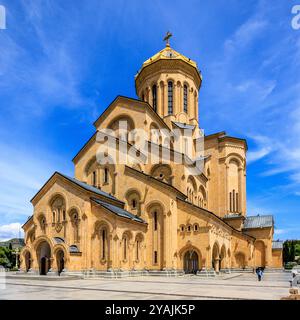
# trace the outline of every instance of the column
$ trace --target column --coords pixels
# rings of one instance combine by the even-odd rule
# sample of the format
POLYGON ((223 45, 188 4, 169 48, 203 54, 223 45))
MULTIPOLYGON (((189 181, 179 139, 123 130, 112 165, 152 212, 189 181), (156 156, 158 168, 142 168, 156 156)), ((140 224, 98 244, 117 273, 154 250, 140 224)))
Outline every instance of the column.
POLYGON ((157 92, 156 96, 157 104, 157 112, 161 117, 162 115, 162 103, 161 96, 162 92, 161 87, 159 83, 156 84, 157 88, 157 92))

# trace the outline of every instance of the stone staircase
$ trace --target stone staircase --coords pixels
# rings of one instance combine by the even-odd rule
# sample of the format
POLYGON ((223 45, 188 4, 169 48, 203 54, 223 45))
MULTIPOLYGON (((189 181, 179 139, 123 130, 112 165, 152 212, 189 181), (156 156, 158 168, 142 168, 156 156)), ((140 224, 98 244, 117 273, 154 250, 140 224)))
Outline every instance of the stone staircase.
POLYGON ((197 272, 197 277, 204 278, 213 278, 217 276, 216 272, 213 270, 202 270, 197 272))

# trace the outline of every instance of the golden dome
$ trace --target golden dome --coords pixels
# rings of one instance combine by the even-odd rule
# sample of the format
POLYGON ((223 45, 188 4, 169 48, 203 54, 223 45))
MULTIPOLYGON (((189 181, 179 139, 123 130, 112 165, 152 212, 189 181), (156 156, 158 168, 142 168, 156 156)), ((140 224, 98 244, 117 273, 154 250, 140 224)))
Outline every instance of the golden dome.
POLYGON ((167 44, 165 48, 160 51, 144 62, 141 68, 138 72, 136 76, 137 77, 144 68, 151 64, 160 60, 175 60, 182 61, 193 67, 197 70, 200 75, 201 79, 202 78, 198 68, 196 62, 192 60, 181 54, 173 49, 167 44))

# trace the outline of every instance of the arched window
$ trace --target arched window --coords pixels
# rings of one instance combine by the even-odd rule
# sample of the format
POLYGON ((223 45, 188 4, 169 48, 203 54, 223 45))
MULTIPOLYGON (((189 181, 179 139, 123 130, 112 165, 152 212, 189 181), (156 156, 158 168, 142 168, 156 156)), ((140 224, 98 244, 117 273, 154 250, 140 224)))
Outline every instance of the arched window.
POLYGON ((104 182, 105 184, 109 183, 109 172, 108 168, 104 168, 104 182))
POLYGON ((152 90, 152 95, 153 107, 154 111, 157 111, 157 86, 155 85, 153 85, 152 90))
POLYGON ((123 259, 126 260, 127 258, 127 237, 125 236, 123 240, 124 244, 123 253, 123 259))
POLYGON ((102 242, 102 259, 105 259, 106 257, 106 240, 107 236, 106 229, 102 229, 101 236, 102 240, 101 238, 102 242))
POLYGON ((58 195, 53 198, 53 199, 50 203, 52 213, 53 223, 59 223, 64 217, 64 213, 66 209, 65 202, 64 198, 62 196, 58 195))
POLYGON ((74 241, 75 243, 79 242, 79 217, 78 213, 76 209, 72 209, 70 213, 69 214, 71 219, 71 223, 73 228, 73 235, 74 241))
POLYGON ((136 207, 136 201, 134 198, 132 201, 132 208, 135 209, 136 207))
POLYGON ((157 212, 155 211, 153 215, 154 215, 154 231, 158 230, 157 229, 157 212))
POLYGON ((138 238, 136 240, 136 261, 139 261, 140 257, 140 251, 139 253, 140 249, 141 240, 142 239, 138 238))
POLYGON ((96 171, 93 171, 92 176, 93 181, 92 182, 93 186, 96 187, 97 181, 96 171))
POLYGON ((184 89, 183 102, 184 112, 186 112, 187 114, 188 110, 188 90, 187 85, 184 85, 184 89))
POLYGON ((125 195, 125 197, 127 201, 128 207, 127 205, 127 210, 128 210, 135 214, 139 216, 141 213, 141 207, 140 203, 141 201, 141 197, 140 193, 136 190, 130 189, 125 195))
POLYGON ((173 114, 173 83, 174 82, 170 81, 168 83, 168 115, 173 114))

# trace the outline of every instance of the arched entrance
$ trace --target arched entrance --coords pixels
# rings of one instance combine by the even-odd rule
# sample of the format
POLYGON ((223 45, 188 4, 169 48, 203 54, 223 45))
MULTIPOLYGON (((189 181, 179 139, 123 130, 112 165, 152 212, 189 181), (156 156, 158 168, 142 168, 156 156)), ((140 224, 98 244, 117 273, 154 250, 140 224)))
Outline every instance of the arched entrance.
POLYGON ((226 261, 226 249, 224 245, 223 245, 221 249, 220 260, 220 269, 225 269, 227 268, 226 261))
POLYGON ((258 267, 265 267, 265 246, 263 242, 261 241, 256 241, 254 246, 255 248, 255 266, 258 267))
POLYGON ((58 271, 59 276, 64 269, 65 265, 64 253, 63 250, 59 250, 56 255, 56 259, 58 271))
POLYGON ((48 272, 50 268, 50 264, 51 250, 50 245, 45 241, 44 241, 40 243, 37 249, 37 256, 39 264, 39 269, 40 275, 46 275, 48 272))
POLYGON ((199 269, 199 258, 197 252, 193 250, 190 250, 186 252, 184 256, 184 269, 185 273, 196 273, 199 269))
POLYGON ((26 272, 28 272, 30 270, 31 266, 31 256, 29 251, 27 251, 24 256, 25 260, 25 264, 26 272))
POLYGON ((212 265, 213 269, 217 272, 219 272, 220 268, 220 252, 219 247, 217 243, 215 243, 213 247, 212 254, 212 265))
POLYGON ((245 256, 243 253, 240 252, 235 255, 236 265, 238 268, 242 268, 244 269, 246 265, 245 264, 246 261, 245 256))

